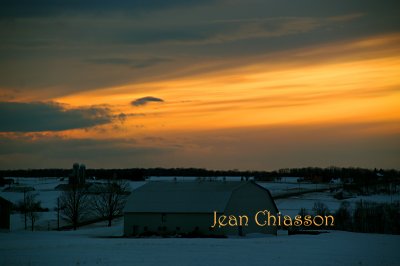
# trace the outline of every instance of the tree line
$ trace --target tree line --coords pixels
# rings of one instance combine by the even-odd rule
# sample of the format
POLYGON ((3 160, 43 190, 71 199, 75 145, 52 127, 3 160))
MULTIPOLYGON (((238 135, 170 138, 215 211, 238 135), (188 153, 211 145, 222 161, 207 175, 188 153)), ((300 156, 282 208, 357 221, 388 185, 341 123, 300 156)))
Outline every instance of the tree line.
MULTIPOLYGON (((379 179, 397 179, 400 175, 400 171, 393 169, 370 169, 350 167, 345 168, 335 167, 319 168, 321 167, 306 167, 302 168, 297 168, 283 169, 271 171, 250 171, 228 170, 212 170, 200 168, 137 168, 115 169, 86 169, 86 176, 91 177, 95 177, 99 179, 105 179, 111 176, 115 175, 119 178, 131 180, 143 180, 147 177, 152 176, 188 176, 203 177, 226 176, 234 176, 253 177, 259 181, 269 181, 276 177, 292 176, 303 177, 307 180, 314 180, 320 182, 328 182, 333 178, 353 178, 355 182, 373 182, 379 179)), ((71 169, 19 169, 17 170, 0 170, 0 178, 13 177, 69 177, 71 173, 71 169)))
POLYGON ((377 202, 359 200, 352 205, 349 201, 343 201, 337 211, 331 212, 326 204, 319 201, 315 202, 311 212, 304 208, 301 208, 299 214, 302 218, 308 215, 319 215, 321 216, 334 215, 334 227, 325 226, 327 227, 290 228, 291 233, 299 233, 295 230, 314 229, 328 229, 348 231, 354 232, 371 233, 394 234, 400 234, 400 201, 390 202, 392 203, 385 202, 381 203, 377 202))

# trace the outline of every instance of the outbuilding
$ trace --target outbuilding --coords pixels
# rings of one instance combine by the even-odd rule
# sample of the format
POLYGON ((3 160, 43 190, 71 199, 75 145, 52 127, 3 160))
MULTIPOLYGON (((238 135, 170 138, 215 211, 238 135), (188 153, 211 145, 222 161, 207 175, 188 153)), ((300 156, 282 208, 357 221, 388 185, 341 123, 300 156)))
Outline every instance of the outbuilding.
POLYGON ((250 233, 276 234, 278 229, 274 226, 260 227, 253 219, 257 212, 267 210, 277 216, 278 210, 272 197, 268 190, 252 181, 211 181, 201 180, 199 181, 155 181, 149 182, 134 190, 129 197, 124 209, 124 235, 129 236, 152 235, 150 234, 171 235, 244 235, 250 233), (219 224, 215 225, 217 216, 224 218, 223 225, 219 224))
POLYGON ((1 197, 0 198, 0 230, 10 230, 10 216, 12 204, 11 202, 1 197))

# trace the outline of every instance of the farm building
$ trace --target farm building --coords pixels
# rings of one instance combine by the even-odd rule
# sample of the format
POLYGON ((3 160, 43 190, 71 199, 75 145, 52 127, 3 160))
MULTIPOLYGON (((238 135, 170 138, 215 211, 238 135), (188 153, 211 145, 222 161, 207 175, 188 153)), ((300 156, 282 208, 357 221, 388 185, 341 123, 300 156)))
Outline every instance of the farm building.
POLYGON ((0 198, 0 230, 9 230, 10 228, 10 216, 12 204, 11 202, 1 197, 0 198))
POLYGON ((276 216, 278 210, 272 197, 268 190, 251 181, 234 182, 230 181, 201 181, 171 182, 153 181, 145 184, 132 192, 128 199, 124 209, 124 236, 134 236, 150 234, 185 234, 220 235, 244 235, 248 233, 256 233, 276 234, 276 227, 271 226, 261 227, 252 221, 242 226, 217 226, 213 228, 215 212, 219 215, 231 215, 238 216, 246 214, 251 220, 255 213, 261 210, 268 210, 276 216))

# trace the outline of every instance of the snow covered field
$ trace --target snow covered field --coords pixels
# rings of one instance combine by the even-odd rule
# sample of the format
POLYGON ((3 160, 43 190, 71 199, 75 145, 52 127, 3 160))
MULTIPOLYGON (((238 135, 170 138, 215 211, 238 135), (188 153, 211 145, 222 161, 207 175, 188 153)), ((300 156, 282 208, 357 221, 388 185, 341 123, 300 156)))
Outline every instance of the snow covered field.
POLYGON ((342 202, 346 201, 350 203, 354 207, 356 202, 359 202, 360 200, 374 202, 382 203, 386 202, 388 203, 398 201, 400 201, 400 194, 392 195, 377 195, 361 196, 357 196, 343 200, 339 200, 334 198, 331 193, 325 192, 316 192, 297 196, 293 196, 288 198, 279 199, 275 200, 276 204, 278 208, 282 213, 287 215, 294 216, 298 214, 300 209, 303 208, 311 212, 315 202, 321 202, 325 204, 329 209, 332 212, 336 211, 340 206, 342 202))
POLYGON ((400 265, 400 254, 398 250, 400 243, 400 236, 372 234, 365 234, 335 231, 329 233, 316 235, 272 236, 251 235, 244 238, 212 239, 190 239, 156 238, 139 239, 131 238, 110 238, 110 236, 119 236, 122 231, 122 220, 111 228, 107 228, 104 223, 80 229, 76 231, 47 231, 29 232, 21 231, 6 233, 0 233, 0 265, 146 265, 279 265, 400 265))
MULTIPOLYGON (((0 232, 0 265, 190 265, 400 265, 400 236, 394 235, 366 234, 336 231, 318 235, 269 236, 261 235, 249 235, 245 237, 234 237, 226 239, 206 239, 150 238, 145 239, 121 238, 124 223, 121 218, 115 222, 113 227, 109 228, 102 222, 80 228, 76 231, 48 231, 48 224, 52 229, 56 220, 56 201, 61 192, 53 189, 59 184, 67 182, 52 178, 19 178, 18 183, 34 187, 43 207, 50 208, 49 212, 42 213, 35 232, 24 231, 21 214, 13 214, 11 218, 12 227, 10 232, 0 232)), ((278 207, 282 213, 295 216, 302 207, 311 210, 316 201, 324 202, 332 212, 337 209, 342 201, 335 199, 329 192, 316 192, 277 200, 278 207)), ((360 199, 381 202, 391 202, 400 200, 400 195, 371 195, 346 199, 353 204, 360 199)), ((298 184, 284 183, 260 183, 277 194, 298 187, 298 184)), ((1 196, 15 203, 24 198, 22 192, 0 192, 1 196)), ((132 189, 139 187, 146 182, 129 182, 132 189)), ((304 184, 310 186, 315 184, 304 184)))

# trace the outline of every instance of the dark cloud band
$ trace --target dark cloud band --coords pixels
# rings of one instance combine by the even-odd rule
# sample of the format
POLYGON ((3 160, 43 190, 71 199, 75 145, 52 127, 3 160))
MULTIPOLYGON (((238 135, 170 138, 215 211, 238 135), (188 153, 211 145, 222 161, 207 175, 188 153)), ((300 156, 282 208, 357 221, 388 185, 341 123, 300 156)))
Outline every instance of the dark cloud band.
POLYGON ((214 0, 206 0, 201 1, 193 0, 124 0, 109 1, 101 0, 71 1, 61 0, 39 0, 35 1, 27 0, 7 0, 1 2, 0 16, 5 17, 31 17, 56 15, 64 13, 74 13, 78 12, 100 14, 107 12, 114 11, 130 13, 149 12, 173 7, 186 6, 194 6, 213 2, 214 0))
POLYGON ((40 102, 30 103, 8 102, 0 102, 0 132, 29 132, 52 131, 59 131, 73 129, 86 128, 109 123, 114 119, 108 108, 95 107, 85 108, 67 109, 62 105, 55 103, 46 103, 40 102))

